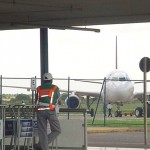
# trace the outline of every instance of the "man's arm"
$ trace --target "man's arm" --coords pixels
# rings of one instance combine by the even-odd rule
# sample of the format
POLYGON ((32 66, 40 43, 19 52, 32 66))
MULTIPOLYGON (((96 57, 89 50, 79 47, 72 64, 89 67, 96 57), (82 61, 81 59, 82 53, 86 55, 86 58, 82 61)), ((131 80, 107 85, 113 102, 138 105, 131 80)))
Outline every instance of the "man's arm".
POLYGON ((60 105, 61 105, 60 96, 61 98, 60 93, 60 91, 58 87, 57 88, 55 92, 55 103, 59 104, 60 105))

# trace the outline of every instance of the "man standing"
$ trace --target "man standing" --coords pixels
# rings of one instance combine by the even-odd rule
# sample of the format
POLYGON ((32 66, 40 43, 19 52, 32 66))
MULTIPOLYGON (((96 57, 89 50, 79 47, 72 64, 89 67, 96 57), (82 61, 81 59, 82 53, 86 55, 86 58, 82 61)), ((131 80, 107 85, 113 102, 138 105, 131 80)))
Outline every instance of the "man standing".
POLYGON ((56 85, 52 84, 53 80, 52 74, 49 73, 45 73, 43 76, 44 83, 40 86, 37 87, 37 95, 36 99, 37 107, 37 121, 38 127, 39 143, 36 145, 34 145, 34 149, 37 150, 49 150, 49 144, 52 143, 61 132, 60 124, 56 114, 55 108, 58 103, 58 99, 60 95, 59 89, 56 85), (51 133, 47 135, 47 121, 49 122, 51 130, 51 133))
POLYGON ((109 102, 107 106, 108 110, 108 117, 112 117, 112 112, 111 114, 112 108, 112 106, 110 102, 109 102))

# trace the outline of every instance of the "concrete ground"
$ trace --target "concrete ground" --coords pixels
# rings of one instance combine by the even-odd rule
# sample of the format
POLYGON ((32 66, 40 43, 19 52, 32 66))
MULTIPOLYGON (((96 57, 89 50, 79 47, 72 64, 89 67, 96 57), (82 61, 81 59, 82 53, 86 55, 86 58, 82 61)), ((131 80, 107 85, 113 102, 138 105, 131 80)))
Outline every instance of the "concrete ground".
MULTIPOLYGON (((143 128, 139 128, 117 127, 118 128, 110 127, 89 127, 87 128, 88 136, 88 150, 150 150, 150 139, 148 138, 147 140, 147 144, 144 144, 144 130, 143 128)), ((149 137, 150 136, 150 132, 148 130, 147 134, 148 136, 149 137)))
POLYGON ((112 147, 88 147, 88 150, 150 150, 150 149, 140 148, 126 148, 112 147))
MULTIPOLYGON (((134 135, 140 132, 140 134, 139 135, 143 134, 143 129, 141 128, 136 128, 120 127, 114 128, 116 127, 89 127, 87 128, 88 138, 92 135, 94 137, 91 141, 91 137, 89 142, 88 140, 88 146, 87 150, 150 150, 150 146, 145 146, 144 144, 140 144, 139 146, 139 142, 136 142, 131 145, 132 142, 129 137, 129 141, 130 142, 122 140, 125 142, 130 143, 128 144, 120 143, 119 145, 114 139, 116 138, 118 134, 126 134, 126 139, 124 140, 128 140, 128 134, 134 135), (112 145, 110 139, 110 143, 107 143, 106 139, 108 139, 104 136, 110 137, 112 140, 112 145), (110 135, 108 136, 107 134, 113 134, 112 137, 110 135), (114 134, 116 137, 113 138, 114 134)), ((10 150, 10 147, 6 147, 5 150, 10 150)), ((20 150, 24 150, 24 148, 20 147, 20 150)), ((138 134, 136 139, 137 139, 141 136, 138 136, 138 134)), ((122 137, 122 135, 119 136, 122 137)), ((54 148, 53 150, 55 150, 54 148)), ((67 150, 69 150, 68 148, 67 150)), ((120 139, 121 141, 121 138, 120 139)))

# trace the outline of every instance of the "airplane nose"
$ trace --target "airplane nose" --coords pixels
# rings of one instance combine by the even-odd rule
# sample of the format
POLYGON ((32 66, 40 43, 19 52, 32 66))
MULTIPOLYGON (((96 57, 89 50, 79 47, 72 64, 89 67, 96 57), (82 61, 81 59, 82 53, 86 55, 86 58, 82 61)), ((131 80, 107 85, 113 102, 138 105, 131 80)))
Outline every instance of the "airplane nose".
POLYGON ((113 89, 111 84, 111 86, 109 85, 106 89, 106 100, 112 102, 120 101, 121 102, 125 102, 130 101, 133 95, 134 87, 131 83, 127 82, 129 83, 125 82, 123 83, 122 81, 121 84, 120 84, 116 82, 116 85, 114 82, 113 87, 113 89))

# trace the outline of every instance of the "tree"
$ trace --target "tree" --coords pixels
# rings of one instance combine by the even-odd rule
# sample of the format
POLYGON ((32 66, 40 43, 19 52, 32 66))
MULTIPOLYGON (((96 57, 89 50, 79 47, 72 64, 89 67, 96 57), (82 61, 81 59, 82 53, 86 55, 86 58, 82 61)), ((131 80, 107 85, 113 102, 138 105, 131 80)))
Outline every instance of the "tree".
POLYGON ((23 101, 30 100, 31 100, 31 97, 29 95, 25 94, 18 94, 15 99, 20 101, 25 100, 23 101))

